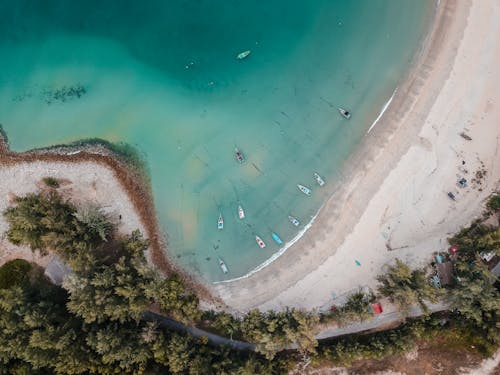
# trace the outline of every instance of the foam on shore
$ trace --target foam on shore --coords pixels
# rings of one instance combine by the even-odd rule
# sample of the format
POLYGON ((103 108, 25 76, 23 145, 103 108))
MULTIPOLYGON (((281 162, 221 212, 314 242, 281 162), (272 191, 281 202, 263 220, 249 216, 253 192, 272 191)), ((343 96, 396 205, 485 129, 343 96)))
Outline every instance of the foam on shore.
POLYGON ((386 110, 387 110, 393 99, 398 89, 397 87, 393 92, 393 93, 389 99, 382 108, 382 109, 378 116, 372 124, 366 133, 367 135, 371 131, 381 118, 386 110))
POLYGON ((296 236, 286 243, 285 246, 275 253, 268 259, 246 274, 240 277, 234 278, 232 279, 213 282, 213 284, 228 283, 247 278, 256 273, 260 271, 271 264, 276 260, 282 255, 302 237, 312 225, 321 210, 322 206, 317 212, 311 219, 308 224, 306 224, 302 230, 298 232, 296 236))

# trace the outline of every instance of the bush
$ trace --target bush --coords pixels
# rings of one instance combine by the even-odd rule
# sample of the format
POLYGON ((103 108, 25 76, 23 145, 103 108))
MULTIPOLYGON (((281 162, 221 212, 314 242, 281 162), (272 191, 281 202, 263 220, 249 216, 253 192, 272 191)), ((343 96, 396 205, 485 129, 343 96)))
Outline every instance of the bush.
POLYGON ((500 210, 500 194, 496 193, 491 197, 487 203, 487 208, 491 211, 495 213, 499 212, 500 210))
POLYGON ((58 188, 60 185, 57 179, 56 179, 52 177, 45 177, 41 180, 49 187, 54 188, 58 188))
POLYGON ((28 262, 24 260, 20 259, 16 259, 6 263, 0 267, 0 289, 5 289, 10 288, 14 286, 21 286, 29 280, 29 275, 28 275, 32 268, 32 265, 28 262))

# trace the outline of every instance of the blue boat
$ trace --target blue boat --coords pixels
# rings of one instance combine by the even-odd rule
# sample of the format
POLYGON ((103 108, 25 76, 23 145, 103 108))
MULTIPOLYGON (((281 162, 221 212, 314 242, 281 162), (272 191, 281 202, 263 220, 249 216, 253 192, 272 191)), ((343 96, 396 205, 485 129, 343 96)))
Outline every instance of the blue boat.
POLYGON ((272 232, 272 237, 275 242, 279 245, 283 244, 282 243, 282 240, 281 239, 276 233, 272 232))

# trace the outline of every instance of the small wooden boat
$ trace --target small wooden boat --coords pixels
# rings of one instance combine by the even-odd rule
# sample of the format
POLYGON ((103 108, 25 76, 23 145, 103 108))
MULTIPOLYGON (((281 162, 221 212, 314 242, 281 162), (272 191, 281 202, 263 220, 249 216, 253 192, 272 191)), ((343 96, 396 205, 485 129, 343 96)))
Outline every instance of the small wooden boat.
POLYGON ((219 258, 218 261, 219 261, 219 265, 221 268, 224 274, 227 274, 228 273, 228 269, 224 262, 219 258))
POLYGON ((235 154, 236 158, 239 163, 243 163, 245 160, 243 153, 237 148, 235 148, 235 154))
POLYGON ((472 139, 471 137, 463 132, 461 132, 460 135, 461 137, 469 141, 473 140, 472 139))
POLYGON ((221 212, 219 215, 218 223, 217 221, 217 226, 218 230, 222 230, 224 226, 224 223, 221 212))
POLYGON ((307 187, 300 184, 297 184, 298 189, 305 194, 309 196, 310 194, 311 196, 311 189, 310 189, 307 187))
POLYGON ((272 237, 275 242, 279 245, 283 244, 282 243, 282 240, 281 239, 276 233, 272 232, 272 237))
POLYGON ((238 60, 242 60, 249 56, 251 54, 251 50, 247 50, 245 51, 244 51, 238 54, 236 57, 238 60))
POLYGON ((340 107, 339 106, 338 110, 342 116, 346 119, 350 119, 351 115, 350 111, 347 110, 340 107))
POLYGON ((258 236, 255 236, 256 241, 260 248, 265 248, 266 245, 265 244, 262 239, 258 236))
POLYGON ((239 205, 238 208, 238 216, 240 220, 244 219, 245 218, 245 214, 243 209, 241 205, 239 205))
POLYGON ((300 221, 296 218, 292 216, 289 215, 288 218, 291 223, 295 226, 299 226, 300 225, 300 221))
POLYGON ((325 181, 323 179, 318 173, 314 172, 314 177, 319 186, 323 186, 325 183, 325 181))

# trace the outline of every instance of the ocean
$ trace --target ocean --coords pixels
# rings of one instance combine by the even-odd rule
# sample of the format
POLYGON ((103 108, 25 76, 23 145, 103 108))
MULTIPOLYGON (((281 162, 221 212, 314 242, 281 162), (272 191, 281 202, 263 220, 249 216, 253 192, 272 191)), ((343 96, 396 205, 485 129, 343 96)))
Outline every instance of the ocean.
POLYGON ((132 144, 145 158, 151 177, 157 216, 168 244, 168 255, 189 272, 208 283, 244 276, 276 254, 301 233, 342 180, 342 165, 365 135, 407 71, 419 49, 435 7, 435 1, 391 0, 281 0, 257 1, 242 0, 56 1, 2 0, 0 8, 0 122, 9 139, 11 150, 21 151, 95 137, 132 144), (352 116, 348 121, 338 114, 338 106, 350 109, 352 116), (246 160, 241 165, 235 158, 235 147, 242 152, 246 160), (320 188, 312 173, 319 173, 327 183, 320 188), (217 259, 222 259, 230 270, 227 274, 221 272, 217 259), (310 197, 298 190, 297 183, 312 189, 310 197), (289 222, 289 214, 301 220, 298 228, 289 222), (270 235, 275 231, 284 242, 279 246, 270 235), (235 57, 246 49, 252 52, 241 61, 235 57), (261 250, 254 237, 260 236, 267 246, 261 250), (224 220, 224 230, 216 228, 220 213, 224 220), (245 219, 238 219, 238 204, 244 208, 245 219))

